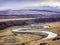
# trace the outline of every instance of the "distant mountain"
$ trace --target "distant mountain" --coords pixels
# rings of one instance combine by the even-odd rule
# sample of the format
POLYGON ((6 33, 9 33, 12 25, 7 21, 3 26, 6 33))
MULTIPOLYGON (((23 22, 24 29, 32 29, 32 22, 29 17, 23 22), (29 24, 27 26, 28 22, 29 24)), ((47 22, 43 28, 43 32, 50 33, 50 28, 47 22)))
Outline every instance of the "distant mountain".
POLYGON ((32 7, 24 9, 18 10, 8 10, 0 11, 0 15, 13 15, 17 14, 15 15, 26 14, 34 14, 39 12, 37 11, 42 12, 49 12, 56 13, 60 13, 60 9, 54 8, 56 7, 45 6, 42 6, 38 7, 32 7))
POLYGON ((49 12, 53 11, 51 12, 60 12, 60 9, 56 8, 57 7, 45 6, 42 6, 38 7, 32 7, 34 8, 30 7, 32 8, 26 8, 28 9, 32 10, 30 9, 38 11, 40 10, 49 12))
POLYGON ((45 6, 40 6, 42 7, 37 7, 31 8, 33 7, 30 8, 18 10, 6 10, 0 11, 0 18, 4 18, 5 15, 5 19, 7 17, 8 18, 12 18, 10 17, 14 18, 18 17, 19 18, 54 18, 59 17, 60 19, 60 9, 54 8, 55 7, 45 6))

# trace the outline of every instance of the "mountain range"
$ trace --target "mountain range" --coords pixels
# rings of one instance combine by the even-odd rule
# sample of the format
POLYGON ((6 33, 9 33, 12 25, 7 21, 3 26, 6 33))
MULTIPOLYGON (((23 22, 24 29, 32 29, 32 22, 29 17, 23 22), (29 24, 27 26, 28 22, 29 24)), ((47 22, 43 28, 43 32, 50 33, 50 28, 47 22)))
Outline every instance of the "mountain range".
POLYGON ((12 17, 17 18, 15 17, 24 18, 52 18, 53 17, 54 18, 59 17, 60 19, 60 9, 54 7, 46 6, 40 6, 42 7, 37 7, 31 8, 33 7, 24 9, 17 10, 13 10, 9 9, 10 10, 4 10, 0 11, 0 16, 2 19, 5 15, 5 17, 9 17, 12 18, 10 17, 14 18, 12 17))

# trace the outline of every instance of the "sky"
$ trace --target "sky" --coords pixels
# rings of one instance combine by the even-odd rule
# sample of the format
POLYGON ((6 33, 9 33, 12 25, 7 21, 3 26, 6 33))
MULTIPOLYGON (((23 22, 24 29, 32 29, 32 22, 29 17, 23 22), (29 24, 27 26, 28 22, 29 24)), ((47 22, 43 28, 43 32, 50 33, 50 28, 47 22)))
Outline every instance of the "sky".
POLYGON ((31 7, 35 7, 46 6, 56 7, 60 9, 60 0, 0 0, 0 10, 3 10, 14 9, 12 10, 17 9, 23 9, 31 7))

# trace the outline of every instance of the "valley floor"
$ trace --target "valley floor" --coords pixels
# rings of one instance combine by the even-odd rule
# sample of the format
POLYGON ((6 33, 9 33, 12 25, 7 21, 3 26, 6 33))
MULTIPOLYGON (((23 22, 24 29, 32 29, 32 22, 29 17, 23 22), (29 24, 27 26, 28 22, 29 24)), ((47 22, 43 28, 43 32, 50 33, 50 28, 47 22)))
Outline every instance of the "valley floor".
MULTIPOLYGON (((21 26, 17 26, 9 27, 5 29, 0 31, 0 45, 20 45, 18 44, 22 45, 26 44, 24 45, 43 45, 41 44, 50 45, 60 45, 60 22, 52 22, 50 23, 40 23, 36 25, 50 26, 48 27, 50 28, 40 28, 32 27, 29 25, 21 26), (13 34, 12 30, 17 29, 19 28, 28 28, 34 30, 42 30, 40 31, 44 30, 42 31, 48 31, 53 32, 58 34, 58 36, 57 37, 53 39, 41 40, 42 36, 35 35, 31 34, 24 34, 22 35, 17 33, 17 35, 13 34), (9 42, 9 40, 10 40, 10 41, 9 42)), ((2 21, 1 19, 0 22, 2 21)))

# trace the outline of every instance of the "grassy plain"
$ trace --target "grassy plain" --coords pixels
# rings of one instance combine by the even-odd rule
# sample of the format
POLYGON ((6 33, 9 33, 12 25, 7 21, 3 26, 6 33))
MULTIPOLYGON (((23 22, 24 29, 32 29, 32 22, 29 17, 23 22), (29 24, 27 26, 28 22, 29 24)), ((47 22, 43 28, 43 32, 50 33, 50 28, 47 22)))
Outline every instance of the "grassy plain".
MULTIPOLYGON (((45 29, 45 28, 35 28, 35 27, 32 27, 28 25, 25 25, 25 26, 13 26, 13 27, 9 27, 5 29, 0 31, 0 43, 2 45, 4 44, 4 45, 17 45, 17 44, 21 44, 21 43, 28 43, 28 45, 40 45, 40 43, 48 43, 46 45, 60 45, 60 22, 43 23, 43 24, 38 24, 38 25, 47 25, 50 26, 50 28, 47 28, 45 29), (23 34, 23 35, 19 35, 18 33, 17 36, 14 35, 11 30, 13 30, 13 29, 17 29, 17 28, 31 28, 32 30, 44 30, 44 31, 51 31, 51 32, 57 33, 59 35, 56 37, 57 39, 56 40, 53 40, 53 39, 42 40, 40 39, 42 36, 38 36, 38 35, 32 35, 32 34, 23 34), (16 39, 17 41, 14 42, 8 43, 5 42, 5 40, 7 37, 8 39, 16 39), (59 38, 59 39, 58 39, 59 38)), ((0 22, 2 22, 2 21, 10 21, 10 19, 7 19, 7 20, 2 19, 2 20, 0 19, 0 22)), ((18 19, 13 19, 13 20, 18 20, 18 19)), ((26 19, 22 19, 22 20, 26 20, 26 19)), ((27 45, 27 44, 26 45, 27 45)))

